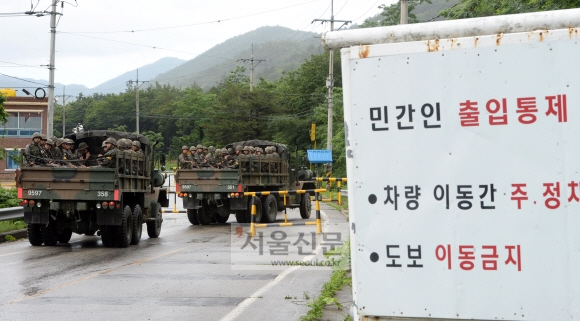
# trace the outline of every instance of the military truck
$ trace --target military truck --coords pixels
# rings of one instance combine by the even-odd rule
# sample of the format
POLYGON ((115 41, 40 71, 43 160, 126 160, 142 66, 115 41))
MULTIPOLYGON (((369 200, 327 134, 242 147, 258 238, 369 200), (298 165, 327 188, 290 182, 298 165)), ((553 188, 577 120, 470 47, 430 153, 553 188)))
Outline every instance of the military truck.
MULTIPOLYGON (((28 236, 30 244, 52 246, 58 243, 68 243, 73 233, 89 235, 99 234, 105 247, 126 247, 132 244, 138 244, 141 238, 143 224, 146 224, 147 232, 150 238, 158 238, 163 220, 161 207, 168 207, 167 190, 160 188, 165 180, 163 175, 154 169, 154 148, 145 136, 122 132, 97 130, 82 132, 66 136, 74 141, 76 146, 84 141, 89 147, 90 157, 83 166, 78 166, 79 162, 68 160, 61 161, 44 166, 31 166, 21 158, 21 165, 15 177, 24 212, 24 220, 28 225, 28 236), (99 166, 99 154, 103 153, 100 145, 108 138, 136 140, 140 142, 142 153, 119 151, 109 160, 113 162, 108 168, 99 166)), ((160 163, 164 166, 164 156, 160 163)), ((41 163, 50 163, 47 159, 41 163)))
MULTIPOLYGON (((175 176, 176 180, 176 192, 183 201, 183 206, 187 211, 188 219, 192 225, 207 225, 213 222, 225 223, 233 213, 238 223, 250 223, 251 215, 251 197, 244 196, 244 192, 254 192, 315 189, 315 183, 312 173, 307 169, 298 170, 289 168, 289 151, 285 145, 262 140, 250 140, 228 144, 225 148, 232 148, 250 146, 264 149, 268 146, 274 146, 280 157, 269 157, 250 155, 239 155, 235 168, 216 169, 212 168, 188 169, 178 169, 175 176)), ((309 218, 311 214, 311 202, 310 197, 313 193, 295 193, 286 196, 286 204, 283 195, 272 194, 253 198, 257 208, 256 222, 264 222, 271 223, 275 221, 278 213, 286 208, 299 208, 301 217, 305 219, 309 218)))

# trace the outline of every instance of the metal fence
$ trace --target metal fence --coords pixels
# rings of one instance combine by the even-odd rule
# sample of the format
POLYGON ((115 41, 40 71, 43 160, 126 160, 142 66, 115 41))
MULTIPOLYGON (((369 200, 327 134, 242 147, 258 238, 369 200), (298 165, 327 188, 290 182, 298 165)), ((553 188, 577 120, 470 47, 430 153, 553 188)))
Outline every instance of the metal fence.
POLYGON ((22 219, 24 216, 24 212, 22 207, 13 207, 9 208, 6 208, 0 209, 0 221, 3 221, 17 219, 22 219))

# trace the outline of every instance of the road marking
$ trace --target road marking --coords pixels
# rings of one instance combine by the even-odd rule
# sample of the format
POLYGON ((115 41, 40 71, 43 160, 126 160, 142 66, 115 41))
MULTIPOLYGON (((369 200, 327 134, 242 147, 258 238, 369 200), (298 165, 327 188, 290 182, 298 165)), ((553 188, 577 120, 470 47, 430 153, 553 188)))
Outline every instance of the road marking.
POLYGON ((28 300, 50 292, 70 286, 93 278, 102 275, 133 265, 139 264, 172 254, 176 253, 185 249, 186 248, 182 248, 152 257, 133 262, 120 266, 86 276, 63 284, 59 285, 55 287, 40 291, 32 295, 26 296, 21 298, 6 302, 0 305, 6 305, 20 302, 28 300))

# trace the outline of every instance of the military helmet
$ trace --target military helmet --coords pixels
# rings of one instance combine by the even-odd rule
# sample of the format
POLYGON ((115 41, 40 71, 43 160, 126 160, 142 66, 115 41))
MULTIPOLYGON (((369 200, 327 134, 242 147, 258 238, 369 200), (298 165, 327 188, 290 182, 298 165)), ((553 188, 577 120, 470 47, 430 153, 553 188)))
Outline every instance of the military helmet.
POLYGON ((264 151, 262 148, 258 147, 255 148, 256 152, 261 152, 263 155, 264 151))
POLYGON ((130 146, 130 142, 128 145, 128 139, 122 138, 123 139, 119 139, 117 142, 118 147, 126 149, 127 148, 130 146))
POLYGON ((216 152, 216 148, 213 146, 209 146, 208 150, 209 150, 210 153, 212 153, 216 152))
POLYGON ((32 139, 37 138, 41 138, 41 134, 39 132, 35 132, 32 137, 32 139))
POLYGON ((41 134, 41 140, 47 140, 47 136, 45 134, 41 134))
POLYGON ((63 144, 65 141, 63 138, 58 138, 56 142, 56 145, 57 147, 63 144))
POLYGON ((50 137, 50 138, 53 142, 57 142, 56 141, 58 138, 57 137, 53 135, 53 136, 50 137))
POLYGON ((251 146, 248 146, 250 151, 253 152, 255 152, 255 147, 251 146))
POLYGON ((196 149, 203 149, 204 148, 203 145, 199 144, 196 146, 196 149))
POLYGON ((202 146, 203 151, 204 150, 208 150, 208 147, 204 146, 202 146))
POLYGON ((244 148, 240 145, 239 145, 235 147, 235 150, 238 151, 238 150, 242 151, 243 149, 244 148))
POLYGON ((195 151, 197 149, 196 146, 192 146, 188 149, 191 151, 195 151))
POLYGON ((243 149, 243 151, 247 151, 245 150, 250 151, 251 151, 250 146, 244 146, 243 149))
MULTIPOLYGON (((183 147, 182 145, 182 150, 188 150, 189 148, 188 147, 184 145, 183 147)), ((192 147, 193 147, 193 146, 192 145, 192 147)))
POLYGON ((138 146, 136 147, 141 148, 141 143, 138 141, 136 140, 132 142, 132 146, 138 146))
POLYGON ((74 146, 74 141, 72 139, 66 138, 65 139, 65 143, 68 144, 73 144, 74 146))
POLYGON ((266 154, 270 153, 271 147, 270 146, 266 146, 264 150, 266 154))
POLYGON ((107 138, 104 142, 106 143, 110 143, 114 145, 114 146, 118 146, 118 143, 116 139, 112 137, 107 138))
POLYGON ((89 146, 84 142, 81 142, 78 147, 78 150, 88 149, 89 146))
POLYGON ((54 144, 53 140, 49 138, 49 140, 48 138, 45 144, 49 144, 49 145, 53 146, 54 144))
POLYGON ((106 147, 106 141, 103 141, 101 147, 106 147))

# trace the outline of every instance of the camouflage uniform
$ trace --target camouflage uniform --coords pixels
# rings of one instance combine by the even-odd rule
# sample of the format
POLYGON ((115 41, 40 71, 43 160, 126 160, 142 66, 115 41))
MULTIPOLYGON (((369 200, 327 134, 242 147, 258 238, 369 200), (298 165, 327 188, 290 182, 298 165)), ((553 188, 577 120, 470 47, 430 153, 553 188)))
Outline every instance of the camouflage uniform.
POLYGON ((188 147, 186 146, 182 146, 182 152, 179 156, 178 158, 179 166, 180 169, 190 169, 192 164, 191 161, 190 157, 186 154, 183 154, 183 150, 188 150, 188 147))
POLYGON ((25 149, 24 155, 26 159, 29 166, 40 165, 41 161, 43 148, 39 145, 41 137, 41 135, 39 132, 34 133, 32 138, 33 142, 27 145, 25 149))
POLYGON ((102 157, 99 161, 99 164, 101 167, 114 168, 116 164, 116 154, 118 150, 117 147, 118 143, 114 138, 109 137, 104 142, 112 145, 102 157))
POLYGON ((142 149, 141 151, 141 146, 140 142, 136 140, 137 141, 133 141, 132 144, 133 151, 139 154, 143 154, 142 149))

